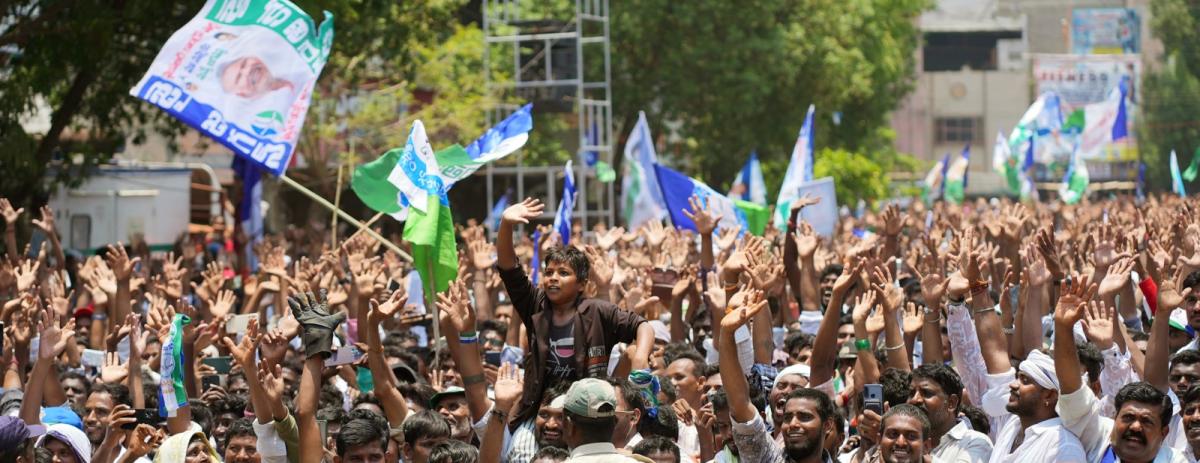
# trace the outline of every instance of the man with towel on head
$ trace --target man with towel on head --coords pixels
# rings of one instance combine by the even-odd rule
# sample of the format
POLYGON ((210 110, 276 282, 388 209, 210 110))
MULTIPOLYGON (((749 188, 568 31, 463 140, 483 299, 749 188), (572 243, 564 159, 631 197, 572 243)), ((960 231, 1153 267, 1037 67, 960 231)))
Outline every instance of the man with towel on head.
POLYGON ((1086 462, 1084 449, 1077 437, 1066 429, 1056 410, 1060 386, 1053 358, 1035 349, 1020 364, 1015 374, 1011 368, 1005 373, 988 376, 989 389, 982 401, 984 410, 993 418, 993 429, 997 429, 990 463, 1013 462, 1086 462))

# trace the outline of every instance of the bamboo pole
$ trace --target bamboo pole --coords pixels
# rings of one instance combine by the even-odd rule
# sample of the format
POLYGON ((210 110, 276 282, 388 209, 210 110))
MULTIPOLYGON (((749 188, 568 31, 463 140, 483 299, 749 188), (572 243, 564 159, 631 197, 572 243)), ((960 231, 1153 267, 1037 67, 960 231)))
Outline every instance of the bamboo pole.
POLYGON ((325 207, 347 222, 357 227, 359 231, 367 234, 389 249, 395 252, 402 258, 412 263, 412 257, 398 246, 377 233, 366 225, 335 206, 327 200, 285 175, 280 175, 278 179, 288 185, 325 207))

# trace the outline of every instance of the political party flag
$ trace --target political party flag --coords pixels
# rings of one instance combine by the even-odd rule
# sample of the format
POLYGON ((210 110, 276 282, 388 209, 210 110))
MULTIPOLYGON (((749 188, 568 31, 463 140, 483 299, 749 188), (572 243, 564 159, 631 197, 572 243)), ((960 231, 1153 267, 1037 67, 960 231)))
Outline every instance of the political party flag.
POLYGON ((427 195, 425 208, 410 208, 403 232, 404 239, 412 244, 413 267, 420 273, 421 278, 430 294, 447 290, 451 281, 457 279, 457 255, 452 214, 446 196, 427 195))
POLYGON ((436 157, 427 137, 423 124, 420 120, 415 120, 405 145, 387 179, 393 185, 406 197, 410 205, 418 210, 425 212, 431 193, 436 199, 450 183, 441 176, 436 157))
POLYGON ((575 206, 576 190, 574 180, 572 161, 568 160, 564 169, 564 184, 559 204, 555 215, 554 228, 559 234, 563 246, 569 245, 571 230, 571 222, 573 210, 575 206))
POLYGON ((1200 146, 1194 152, 1193 157, 1188 167, 1181 175, 1183 179, 1189 182, 1194 181, 1200 171, 1200 146))
POLYGON ((923 182, 922 193, 925 202, 928 204, 940 199, 944 190, 945 177, 949 163, 949 154, 945 154, 943 159, 933 165, 927 174, 923 182))
POLYGON ((961 155, 952 161, 946 172, 944 195, 947 201, 957 204, 961 204, 965 195, 965 190, 968 184, 968 172, 970 152, 969 145, 964 147, 961 155))
POLYGON ((172 320, 168 337, 169 341, 161 345, 159 393, 158 401, 160 417, 176 417, 178 409, 188 405, 187 391, 184 385, 183 327, 190 323, 190 318, 183 314, 176 314, 172 320))
POLYGON ((752 151, 749 158, 743 166, 738 175, 734 180, 731 186, 728 196, 732 199, 755 203, 761 205, 766 205, 766 187, 761 168, 756 152, 752 151))
POLYGON ((257 271, 258 263, 256 255, 253 251, 253 246, 260 241, 263 233, 262 200, 261 168, 242 157, 234 156, 231 167, 242 184, 242 196, 236 209, 241 230, 249 238, 244 246, 248 262, 246 267, 251 271, 257 271))
POLYGON ((1125 103, 1129 78, 1124 77, 1118 85, 1111 89, 1105 101, 1084 105, 1084 128, 1079 143, 1079 154, 1085 159, 1105 159, 1105 148, 1117 141, 1128 136, 1128 129, 1127 112, 1125 103))
POLYGON ((797 189, 804 184, 813 180, 813 118, 815 110, 815 105, 810 104, 791 156, 787 170, 777 198, 774 219, 774 225, 781 230, 786 229, 787 218, 786 214, 790 209, 790 202, 798 197, 797 189))
POLYGON ((130 91, 131 95, 156 105, 174 117, 276 175, 282 175, 290 163, 310 102, 313 87, 330 53, 334 34, 332 16, 328 11, 319 26, 301 9, 288 0, 208 0, 198 14, 168 39, 142 79, 130 91))
POLYGON ((1136 199, 1140 201, 1145 199, 1145 192, 1144 194, 1145 183, 1146 164, 1142 162, 1138 162, 1138 169, 1135 190, 1136 199))
POLYGON ((538 285, 540 276, 540 260, 539 256, 541 239, 541 230, 535 230, 532 238, 533 246, 533 251, 530 266, 530 278, 533 285, 538 285))
POLYGON ((1187 196, 1176 155, 1175 150, 1172 150, 1170 156, 1169 166, 1172 179, 1172 191, 1183 197, 1187 196))
POLYGON ((516 151, 526 143, 533 126, 531 110, 533 104, 526 104, 489 129, 460 152, 437 154, 440 176, 450 185, 470 175, 487 163, 504 157, 516 151))
POLYGON ((1038 124, 1040 119, 1051 123, 1053 118, 1044 118, 1040 116, 1047 105, 1047 100, 1051 100, 1054 106, 1059 98, 1051 92, 1046 92, 1039 96, 1027 109, 1009 135, 1008 141, 1013 153, 1023 153, 1029 160, 1033 160, 1034 139, 1039 136, 1038 124))
POLYGON ((744 216, 746 221, 747 229, 752 235, 761 236, 765 235, 765 230, 771 219, 769 207, 752 202, 746 201, 739 199, 734 199, 734 203, 737 208, 744 216))
POLYGON ((628 137, 624 149, 623 175, 621 199, 622 211, 627 226, 631 231, 652 220, 662 220, 666 215, 666 205, 655 177, 654 166, 657 162, 657 157, 648 125, 644 112, 639 112, 638 121, 628 137))
POLYGON ((684 211, 694 212, 691 208, 689 200, 692 196, 697 196, 701 203, 702 207, 711 207, 715 213, 724 217, 718 224, 718 231, 730 228, 737 230, 745 230, 747 226, 746 216, 735 206, 733 201, 724 195, 720 194, 702 182, 666 167, 656 164, 654 167, 663 196, 667 204, 669 216, 674 226, 678 229, 687 229, 698 232, 697 227, 684 211))
POLYGON ((484 221, 484 225, 494 232, 498 229, 501 217, 504 210, 509 206, 511 191, 506 191, 496 202, 484 221))
POLYGON ((1072 155, 1071 162, 1065 175, 1059 192, 1061 197, 1066 204, 1077 204, 1086 194, 1087 187, 1089 183, 1089 173, 1083 158, 1080 155, 1078 148, 1072 155))
MULTIPOLYGON (((387 179, 395 171, 400 170, 399 163, 407 148, 395 148, 385 153, 375 160, 364 164, 355 169, 351 179, 351 188, 367 206, 376 211, 388 214, 398 221, 404 221, 408 215, 409 200, 396 185, 387 179)), ((465 150, 460 145, 452 145, 437 152, 434 156, 439 167, 445 163, 444 159, 459 159, 465 157, 465 150)), ((445 195, 453 185, 442 176, 442 182, 437 194, 445 195)))

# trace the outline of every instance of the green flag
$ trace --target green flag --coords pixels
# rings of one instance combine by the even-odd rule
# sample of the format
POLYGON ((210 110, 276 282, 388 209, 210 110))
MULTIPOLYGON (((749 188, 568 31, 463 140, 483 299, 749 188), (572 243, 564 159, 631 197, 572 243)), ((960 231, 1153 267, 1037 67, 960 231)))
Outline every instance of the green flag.
POLYGON ((457 278, 457 257, 452 216, 448 203, 443 203, 438 195, 429 195, 426 213, 414 208, 410 208, 403 232, 404 239, 412 244, 412 253, 414 266, 428 290, 435 292, 445 291, 451 282, 457 278))
POLYGON ((596 176, 599 181, 603 183, 609 183, 615 180, 616 176, 615 170, 609 164, 602 161, 597 161, 595 165, 596 176))
POLYGON ((1194 181, 1200 171, 1200 147, 1198 147, 1194 153, 1190 164, 1187 168, 1181 175, 1183 179, 1189 182, 1194 181))
POLYGON ((363 202, 367 206, 376 211, 391 214, 398 214, 405 208, 400 204, 399 195, 399 189, 388 181, 388 176, 394 169, 405 148, 397 148, 388 151, 378 158, 355 169, 351 181, 351 188, 363 202))
POLYGON ((743 200, 735 199, 734 202, 736 207, 745 214, 748 230, 752 235, 761 236, 765 233, 766 226, 771 221, 770 209, 766 206, 743 200))

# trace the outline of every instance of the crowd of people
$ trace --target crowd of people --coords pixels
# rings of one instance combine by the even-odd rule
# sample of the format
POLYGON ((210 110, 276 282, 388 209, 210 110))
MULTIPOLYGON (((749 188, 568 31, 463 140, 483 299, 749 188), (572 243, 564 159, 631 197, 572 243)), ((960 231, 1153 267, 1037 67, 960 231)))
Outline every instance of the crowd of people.
POLYGON ((243 238, 217 224, 210 235, 181 238, 173 252, 153 253, 136 239, 84 254, 61 247, 49 207, 32 216, 0 199, 6 253, 0 265, 3 341, 0 357, 0 463, 273 463, 646 462, 1195 462, 1200 446, 1200 203, 1184 197, 1114 198, 1077 205, 978 200, 960 205, 919 203, 841 218, 832 237, 820 237, 799 213, 816 199, 795 200, 784 231, 769 227, 763 236, 717 228, 726 220, 695 199, 687 211, 696 233, 651 221, 635 230, 598 226, 563 239, 547 227, 535 243, 529 235, 545 211, 542 202, 529 198, 506 209, 494 231, 469 222, 457 227, 458 275, 444 291, 430 291, 407 261, 360 233, 332 242, 327 234, 270 235, 246 252, 243 238), (31 247, 23 230, 40 229, 45 238, 31 247))

